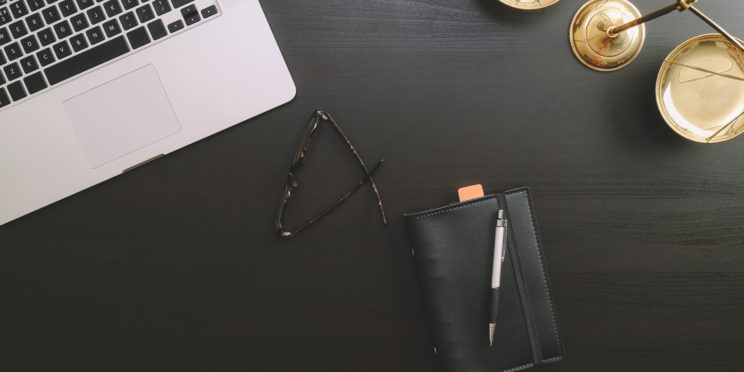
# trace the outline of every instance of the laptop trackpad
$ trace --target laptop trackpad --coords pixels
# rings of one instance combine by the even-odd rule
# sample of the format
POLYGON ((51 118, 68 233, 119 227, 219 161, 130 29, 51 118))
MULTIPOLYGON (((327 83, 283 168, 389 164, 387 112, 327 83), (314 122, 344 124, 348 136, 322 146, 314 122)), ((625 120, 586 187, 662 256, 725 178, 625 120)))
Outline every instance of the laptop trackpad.
POLYGON ((174 134, 182 129, 155 69, 152 65, 148 65, 93 89, 65 101, 63 105, 68 117, 74 128, 79 142, 85 153, 91 168, 96 168, 108 162, 121 157, 174 134))

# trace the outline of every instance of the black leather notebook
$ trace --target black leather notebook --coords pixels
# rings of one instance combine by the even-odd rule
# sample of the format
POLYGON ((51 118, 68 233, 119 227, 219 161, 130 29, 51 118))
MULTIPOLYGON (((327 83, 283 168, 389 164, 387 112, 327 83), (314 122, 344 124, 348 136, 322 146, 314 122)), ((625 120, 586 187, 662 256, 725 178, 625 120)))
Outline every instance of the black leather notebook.
POLYGON ((528 187, 424 211, 404 214, 413 247, 412 252, 416 261, 434 343, 435 357, 441 372, 476 372, 517 371, 537 365, 558 361, 564 357, 564 350, 559 331, 546 267, 533 207, 528 187), (491 275, 496 220, 499 209, 504 209, 509 222, 506 253, 502 271, 499 311, 493 346, 489 347, 489 335, 488 331, 491 275))

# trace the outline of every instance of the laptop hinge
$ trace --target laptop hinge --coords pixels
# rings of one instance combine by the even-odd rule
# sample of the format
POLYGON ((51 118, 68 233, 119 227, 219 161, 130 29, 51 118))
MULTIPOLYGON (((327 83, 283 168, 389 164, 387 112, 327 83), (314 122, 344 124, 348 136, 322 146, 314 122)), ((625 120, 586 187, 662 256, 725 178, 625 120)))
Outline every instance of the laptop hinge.
POLYGON ((122 173, 125 173, 141 166, 151 162, 159 158, 164 156, 166 154, 159 154, 147 160, 141 162, 135 165, 130 167, 123 170, 122 173))

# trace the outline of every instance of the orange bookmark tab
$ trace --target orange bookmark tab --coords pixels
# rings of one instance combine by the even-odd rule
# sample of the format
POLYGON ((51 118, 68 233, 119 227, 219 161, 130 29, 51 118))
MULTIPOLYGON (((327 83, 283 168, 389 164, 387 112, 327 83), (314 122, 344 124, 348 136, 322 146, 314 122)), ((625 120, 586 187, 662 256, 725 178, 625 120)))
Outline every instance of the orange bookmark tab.
POLYGON ((457 189, 460 201, 461 202, 482 197, 484 196, 484 191, 482 185, 478 184, 457 189))

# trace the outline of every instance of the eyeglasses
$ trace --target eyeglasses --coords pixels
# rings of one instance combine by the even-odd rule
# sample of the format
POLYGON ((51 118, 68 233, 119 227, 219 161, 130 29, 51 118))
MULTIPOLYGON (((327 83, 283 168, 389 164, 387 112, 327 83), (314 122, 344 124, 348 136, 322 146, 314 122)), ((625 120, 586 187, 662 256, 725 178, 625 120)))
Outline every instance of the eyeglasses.
POLYGON ((348 138, 329 114, 317 109, 310 118, 305 128, 300 142, 294 154, 282 192, 275 223, 275 228, 278 236, 285 238, 293 237, 337 208, 364 184, 369 182, 374 193, 383 224, 387 223, 381 199, 377 186, 371 176, 383 164, 384 159, 380 160, 369 170, 348 138), (310 147, 312 140, 319 128, 321 121, 328 123, 339 137, 343 140, 347 148, 352 154, 365 175, 351 188, 337 200, 314 217, 294 229, 288 229, 285 224, 288 204, 294 191, 298 186, 296 175, 297 170, 301 167, 310 147))

